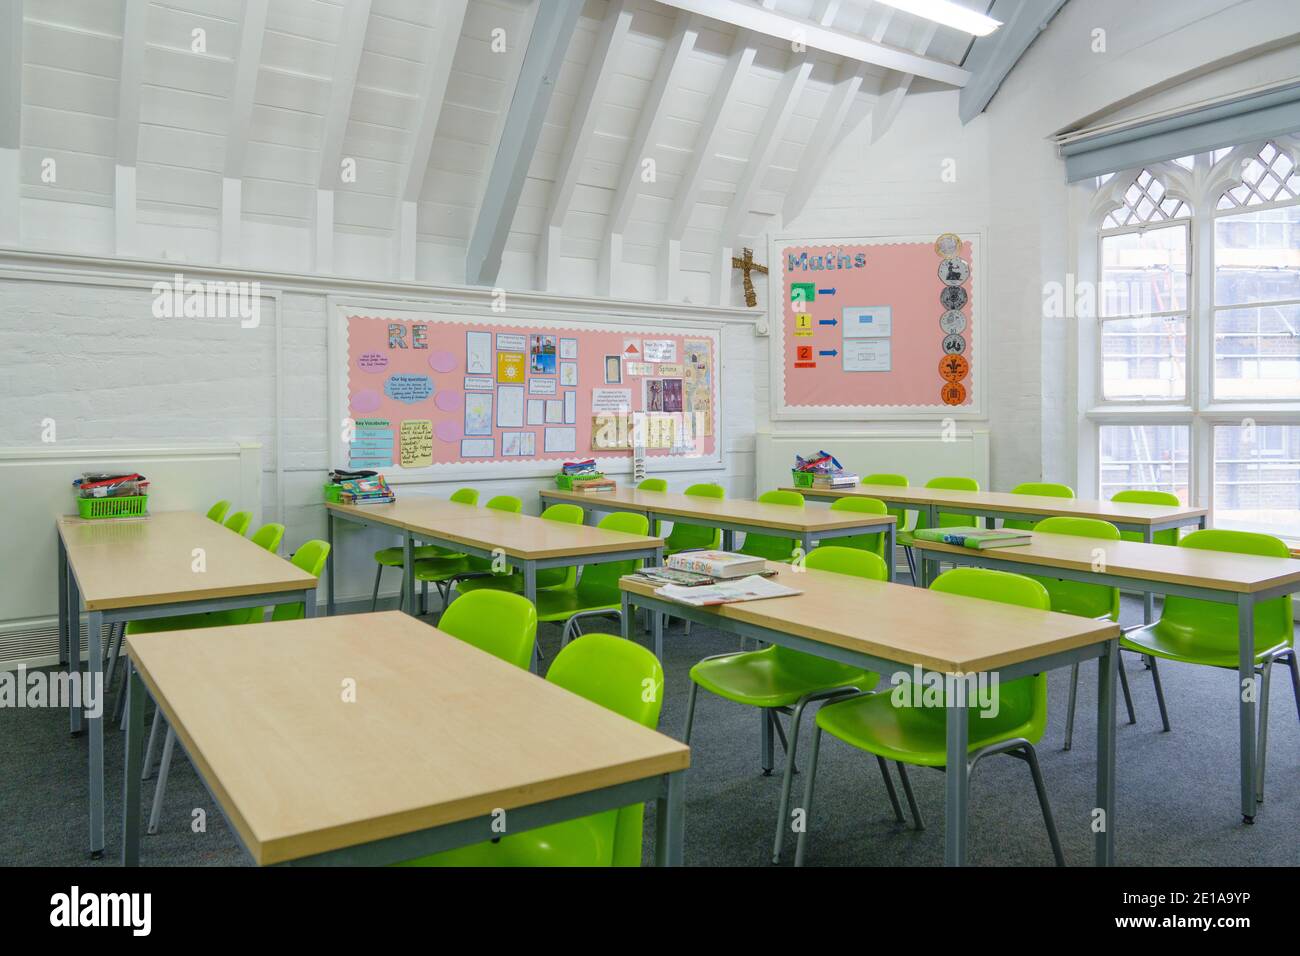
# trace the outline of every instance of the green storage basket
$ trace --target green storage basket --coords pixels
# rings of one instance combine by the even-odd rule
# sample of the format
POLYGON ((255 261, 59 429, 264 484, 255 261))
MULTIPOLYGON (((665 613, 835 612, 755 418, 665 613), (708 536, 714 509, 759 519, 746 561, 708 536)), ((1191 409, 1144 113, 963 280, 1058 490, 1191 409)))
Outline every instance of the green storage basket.
POLYGON ((335 503, 341 503, 342 500, 341 495, 342 490, 341 485, 328 483, 323 486, 323 492, 325 501, 335 503))
POLYGON ((573 490, 576 482, 580 483, 584 481, 603 479, 604 477, 603 473, 597 473, 577 479, 573 476, 560 473, 555 476, 557 487, 561 490, 573 490))
POLYGON ((814 484, 815 473, 796 470, 792 470, 792 474, 793 482, 796 487, 812 487, 814 484))
POLYGON ((138 496, 130 496, 95 498, 77 498, 80 517, 84 519, 95 519, 142 516, 147 514, 148 494, 138 496))

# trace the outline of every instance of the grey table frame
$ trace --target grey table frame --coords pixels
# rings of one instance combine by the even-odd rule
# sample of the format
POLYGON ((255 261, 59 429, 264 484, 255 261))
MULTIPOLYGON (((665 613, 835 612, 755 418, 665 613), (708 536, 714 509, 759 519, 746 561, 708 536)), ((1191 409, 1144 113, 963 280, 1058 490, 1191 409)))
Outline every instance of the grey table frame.
MULTIPOLYGON (((923 579, 928 583, 939 562, 994 569, 1140 591, 1149 603, 1155 594, 1179 596, 1236 605, 1238 610, 1238 679, 1243 682, 1254 678, 1254 610, 1256 603, 1300 591, 1300 584, 1282 585, 1251 593, 1239 592, 1155 581, 1134 574, 1122 574, 1110 571, 1082 571, 1020 561, 1010 555, 1002 556, 997 548, 986 551, 970 550, 959 553, 928 549, 928 542, 917 541, 915 545, 922 553, 923 579)), ((1257 703, 1253 697, 1239 693, 1239 715, 1241 810, 1244 823, 1253 823, 1258 807, 1255 782, 1256 764, 1257 703)))
MULTIPOLYGON (((1118 638, 1109 638, 1068 651, 1047 655, 988 672, 998 675, 998 681, 1008 681, 1098 657, 1098 681, 1096 807, 1103 811, 1103 825, 1094 838, 1094 861, 1096 866, 1112 866, 1114 861, 1116 749, 1116 699, 1118 638)), ((623 590, 623 638, 630 639, 631 607, 640 607, 751 638, 884 674, 902 669, 911 673, 913 664, 838 647, 787 633, 781 630, 727 618, 710 609, 697 608, 623 590)), ((962 866, 966 863, 968 840, 969 776, 962 773, 947 773, 945 784, 945 866, 962 866)), ((963 703, 950 703, 946 708, 947 766, 959 766, 968 759, 967 705, 963 703)), ((761 756, 768 768, 772 764, 772 742, 769 730, 763 739, 761 756)))
MULTIPOLYGON (((1026 521, 1054 516, 1050 511, 1036 512, 1012 512, 987 506, 973 505, 938 504, 920 505, 903 501, 884 494, 872 494, 878 499, 907 510, 925 511, 927 518, 927 527, 936 527, 939 513, 966 515, 983 518, 986 527, 992 527, 993 519, 1026 521)), ((1199 529, 1207 528, 1207 514, 1194 517, 1171 518, 1147 524, 1110 518, 1104 519, 1122 531, 1131 531, 1143 534, 1143 543, 1154 543, 1154 535, 1161 531, 1178 529, 1193 525, 1199 529)), ((1144 592, 1144 622, 1150 624, 1154 618, 1154 601, 1150 592, 1144 592)), ((805 497, 820 501, 833 501, 842 496, 827 495, 814 490, 804 491, 805 497)))
POLYGON ((722 548, 728 551, 734 550, 734 536, 736 532, 796 538, 805 554, 812 550, 814 542, 872 533, 883 533, 887 536, 885 554, 891 557, 886 561, 889 581, 895 581, 895 569, 892 557, 895 553, 897 536, 896 522, 889 516, 864 516, 861 523, 849 527, 811 532, 791 531, 739 521, 710 518, 706 521, 697 518, 654 511, 645 507, 597 497, 589 504, 555 496, 546 488, 538 493, 544 508, 548 500, 577 505, 586 513, 593 511, 634 513, 646 515, 651 529, 655 528, 657 520, 719 528, 723 532, 722 548))
MULTIPOLYGON (((657 866, 682 866, 684 861, 684 795, 685 769, 514 808, 507 811, 512 832, 520 832, 642 802, 655 802, 655 862, 657 866)), ((484 815, 286 861, 276 866, 372 866, 392 864, 485 841, 500 836, 498 819, 492 815, 484 815)), ((122 866, 139 866, 141 842, 141 774, 143 763, 145 701, 149 691, 135 667, 129 667, 124 780, 122 866)), ((195 763, 196 772, 249 860, 257 863, 204 774, 195 763)))
MULTIPOLYGON (((316 588, 311 587, 235 596, 144 605, 123 608, 87 611, 87 670, 81 680, 88 679, 100 698, 99 717, 85 715, 78 694, 70 695, 69 709, 70 731, 74 737, 89 732, 89 807, 90 855, 92 859, 102 858, 104 847, 104 764, 103 723, 108 689, 103 686, 103 655, 106 626, 138 620, 302 602, 308 618, 316 615, 316 588)), ((56 533, 57 549, 59 655, 61 664, 67 664, 69 675, 74 669, 81 675, 80 645, 81 588, 61 534, 56 533)))

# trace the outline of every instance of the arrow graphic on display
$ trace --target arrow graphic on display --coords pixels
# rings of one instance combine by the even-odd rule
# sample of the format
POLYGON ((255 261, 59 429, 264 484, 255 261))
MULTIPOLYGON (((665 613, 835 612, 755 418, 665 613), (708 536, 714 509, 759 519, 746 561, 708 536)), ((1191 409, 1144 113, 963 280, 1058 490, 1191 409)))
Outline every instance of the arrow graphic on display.
POLYGON ((818 355, 825 356, 834 357, 838 355, 838 351, 834 349, 830 350, 820 350, 818 355))
POLYGON ((833 295, 837 292, 835 288, 831 288, 829 289, 818 289, 818 295, 833 295))
POLYGON ((828 320, 822 319, 824 320, 819 320, 819 325, 826 326, 833 326, 837 325, 837 319, 832 319, 828 320))

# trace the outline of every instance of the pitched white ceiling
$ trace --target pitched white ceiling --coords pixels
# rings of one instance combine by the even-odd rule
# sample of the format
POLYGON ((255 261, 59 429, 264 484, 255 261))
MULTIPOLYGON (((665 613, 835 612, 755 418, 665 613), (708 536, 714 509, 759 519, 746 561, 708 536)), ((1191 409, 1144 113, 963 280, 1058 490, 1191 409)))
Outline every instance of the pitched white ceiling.
MULTIPOLYGON (((238 220, 302 229, 311 244, 322 190, 332 194, 333 233, 382 239, 443 261, 464 260, 493 164, 518 160, 496 154, 540 0, 30 0, 24 0, 22 37, 21 186, 23 197, 109 207, 125 201, 116 170, 134 167, 134 215, 146 224, 228 230, 233 178, 238 220), (41 177, 46 158, 58 162, 56 183, 41 177)), ((560 292, 622 294, 627 287, 671 299, 729 296, 729 251, 800 211, 826 156, 850 128, 867 121, 878 139, 908 91, 910 78, 887 68, 809 49, 651 0, 586 0, 565 51, 544 122, 505 241, 506 270, 515 281, 560 292)), ((946 64, 961 63, 971 38, 869 0, 763 0, 762 7, 946 64)))

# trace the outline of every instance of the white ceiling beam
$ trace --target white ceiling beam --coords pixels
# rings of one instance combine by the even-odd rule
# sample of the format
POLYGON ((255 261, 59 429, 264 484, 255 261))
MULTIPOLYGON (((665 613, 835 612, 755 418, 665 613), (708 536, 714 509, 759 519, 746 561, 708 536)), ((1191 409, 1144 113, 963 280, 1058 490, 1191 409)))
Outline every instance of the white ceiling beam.
POLYGON ((545 0, 539 7, 497 150, 487 177, 487 184, 469 243, 466 260, 466 280, 468 285, 491 285, 496 281, 506 243, 531 161, 535 152, 559 70, 583 6, 583 0, 545 0))
POLYGON ((140 103, 142 87, 142 72, 147 34, 148 0, 125 0, 122 17, 116 143, 114 218, 115 253, 119 256, 133 256, 138 254, 137 232, 138 228, 136 169, 140 123, 140 103))
POLYGON ((790 15, 742 0, 657 0, 661 3, 770 36, 789 42, 797 38, 810 48, 875 65, 928 78, 958 88, 965 86, 971 79, 969 71, 948 63, 899 49, 830 27, 816 21, 790 15))
POLYGON ((0 0, 0 244, 15 246, 19 244, 21 166, 20 159, 22 103, 22 64, 23 0, 0 0))
POLYGON ((220 261, 224 264, 238 265, 241 240, 242 183, 247 144, 266 23, 269 0, 244 0, 236 58, 234 63, 235 79, 231 97, 230 123, 226 135, 226 148, 223 172, 220 220, 220 261))
POLYGON ((975 38, 965 62, 974 76, 972 83, 961 91, 959 97, 959 118, 964 125, 985 109, 1008 74, 1031 44, 1065 4, 1066 0, 995 0, 988 14, 1005 24, 991 35, 975 38))
POLYGON ((334 189, 340 182, 343 147, 373 0, 350 0, 344 7, 338 42, 335 47, 328 106, 324 119, 317 179, 318 189, 334 189))
POLYGON ((646 160, 654 161, 652 155, 657 129, 665 111, 665 101, 679 78, 681 69, 693 50, 699 33, 700 19, 693 14, 678 13, 672 34, 661 57, 650 89, 640 111, 637 125, 629 144, 614 200, 607 220, 605 241, 601 248, 598 271, 598 288, 601 294, 610 296, 617 282, 617 270, 621 260, 622 237, 628 225, 646 160))
POLYGON ((542 289, 551 290, 558 287, 558 264, 563 225, 571 204, 582 160, 586 156, 594 131, 602 91, 606 90, 617 69, 618 54, 627 35, 633 16, 629 0, 610 0, 574 108, 552 189, 538 250, 537 272, 538 284, 542 289))
POLYGON ((467 0, 437 0, 434 29, 425 53, 418 101, 421 112, 416 126, 411 132, 404 154, 400 176, 401 190, 397 203, 395 225, 397 252, 395 259, 398 279, 414 280, 415 270, 419 198, 427 172, 436 131, 444 103, 455 54, 459 43, 468 4, 467 0))
MULTIPOLYGON (((888 131, 897 115, 915 75, 904 73, 891 76, 887 81, 879 96, 870 116, 871 128, 870 142, 874 144, 888 131)), ((913 48, 919 51, 926 51, 937 33, 937 24, 927 23, 913 48)))

